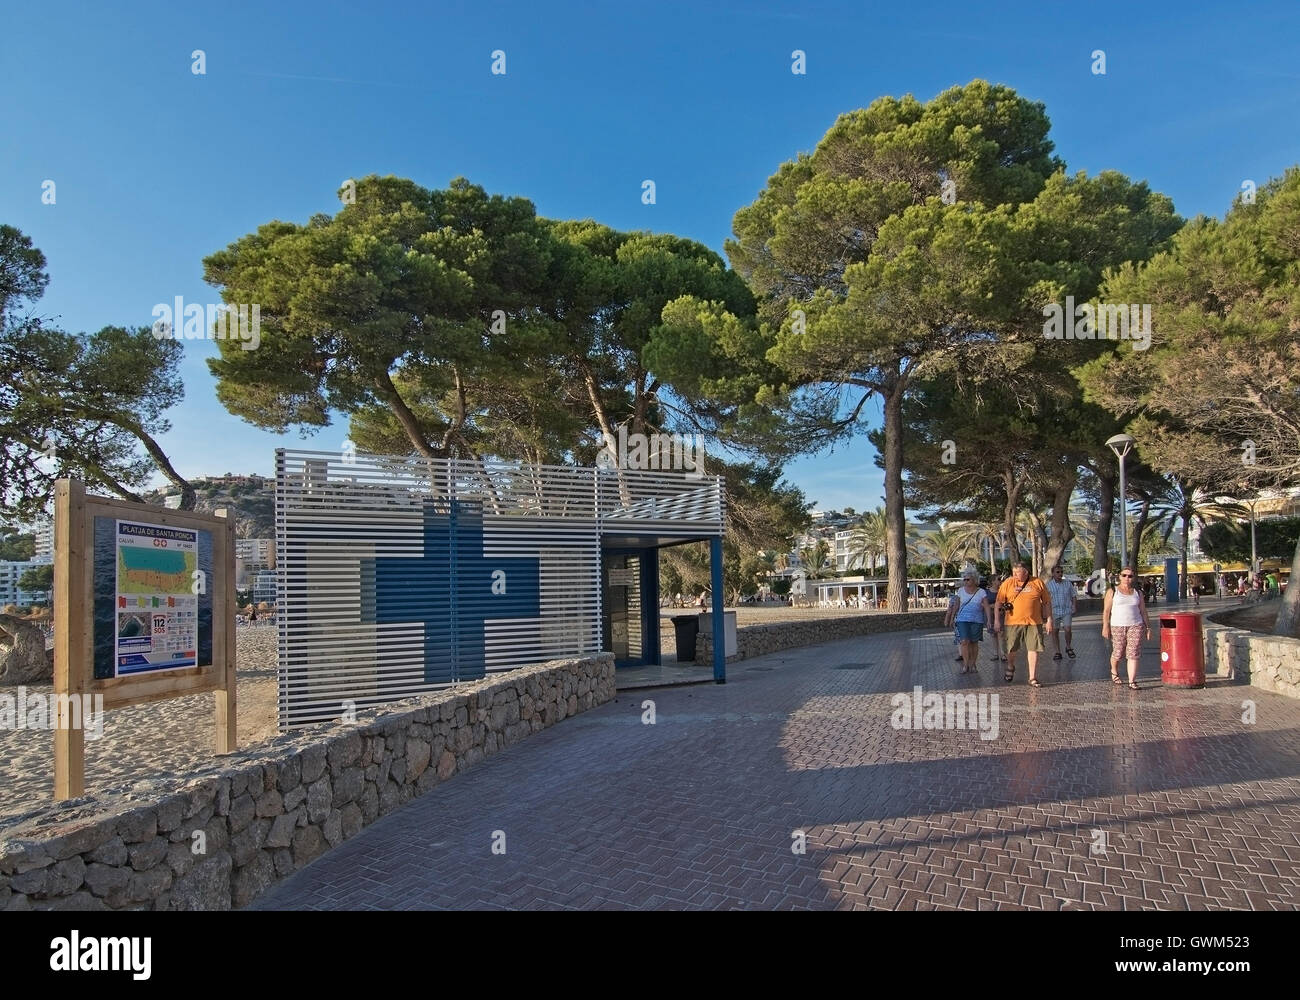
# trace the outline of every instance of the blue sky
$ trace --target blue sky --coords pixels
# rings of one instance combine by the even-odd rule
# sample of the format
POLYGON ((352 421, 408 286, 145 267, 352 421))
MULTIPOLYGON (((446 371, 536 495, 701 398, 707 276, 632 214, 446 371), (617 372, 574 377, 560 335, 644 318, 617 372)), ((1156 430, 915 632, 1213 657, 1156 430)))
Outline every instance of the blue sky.
MULTIPOLYGON (((984 77, 1046 104, 1057 152, 1071 171, 1117 169, 1171 196, 1180 215, 1223 214, 1245 178, 1260 184, 1300 161, 1300 4, 1005 3, 981 12, 979 4, 750 3, 339 3, 9 4, 1 37, 0 220, 22 229, 47 256, 51 281, 40 311, 68 330, 151 323, 154 303, 218 301, 202 279, 201 258, 274 218, 298 222, 339 208, 336 192, 345 179, 373 173, 402 175, 434 188, 461 174, 495 193, 527 196, 546 217, 596 219, 617 228, 674 232, 721 250, 736 210, 751 202, 781 162, 813 147, 838 116, 885 94, 930 98, 948 87, 984 77), (806 51, 807 75, 790 73, 792 50, 806 51), (505 50, 507 74, 490 74, 491 52, 505 50), (656 181, 657 204, 641 204, 641 181, 656 181), (1093 49, 1106 51, 1106 75, 1091 72, 1093 49), (194 49, 205 52, 206 74, 190 72, 194 49), (56 181, 56 204, 41 204, 45 180, 56 181)), ((183 367, 187 395, 161 442, 182 474, 271 471, 275 446, 304 446, 299 434, 269 435, 225 413, 203 361, 215 347, 191 340, 183 367)), ((786 475, 823 507, 875 507, 883 491, 872 447, 864 439, 789 465, 786 475)), ((347 434, 343 420, 308 439, 305 446, 337 451, 347 434)))

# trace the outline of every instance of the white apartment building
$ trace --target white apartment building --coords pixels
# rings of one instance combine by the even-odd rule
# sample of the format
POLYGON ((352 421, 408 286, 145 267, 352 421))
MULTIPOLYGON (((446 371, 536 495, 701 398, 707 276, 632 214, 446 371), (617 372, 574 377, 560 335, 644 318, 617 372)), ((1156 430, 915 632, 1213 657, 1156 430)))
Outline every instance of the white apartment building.
POLYGON ((32 592, 19 589, 19 580, 30 569, 49 565, 51 560, 33 560, 27 561, 0 561, 0 606, 9 605, 27 606, 44 603, 49 595, 44 592, 32 592))
POLYGON ((275 568, 275 539, 259 538, 236 539, 236 588, 241 590, 248 589, 253 579, 260 573, 275 568))
POLYGON ((54 529, 52 520, 43 520, 36 523, 32 529, 35 539, 34 561, 48 563, 53 561, 54 555, 54 529))
POLYGON ((255 604, 265 603, 275 605, 277 598, 277 573, 273 570, 262 570, 252 577, 252 599, 255 604))
POLYGON ((842 530, 835 533, 833 547, 833 565, 837 571, 843 572, 849 569, 849 564, 854 556, 852 542, 855 532, 851 530, 842 530))

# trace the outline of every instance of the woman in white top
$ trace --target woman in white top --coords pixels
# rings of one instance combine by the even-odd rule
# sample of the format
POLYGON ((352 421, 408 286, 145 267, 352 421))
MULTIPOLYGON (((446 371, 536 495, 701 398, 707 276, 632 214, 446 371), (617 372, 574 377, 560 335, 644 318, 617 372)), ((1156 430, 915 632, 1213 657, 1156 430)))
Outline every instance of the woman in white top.
POLYGON ((962 674, 977 672, 978 651, 985 627, 992 629, 992 608, 988 601, 985 591, 978 586, 976 574, 972 571, 965 571, 963 575, 963 586, 954 593, 950 599, 944 627, 951 627, 955 624, 962 656, 958 658, 963 662, 962 674))
POLYGON ((1108 590, 1105 598, 1102 619, 1102 637, 1112 639, 1112 652, 1110 664, 1112 684, 1123 684, 1118 674, 1118 664, 1121 656, 1126 656, 1129 681, 1128 686, 1133 690, 1139 690, 1136 680, 1143 630, 1147 640, 1152 638, 1145 604, 1142 593, 1134 587, 1134 570, 1126 566, 1120 573, 1118 585, 1114 590, 1108 590))

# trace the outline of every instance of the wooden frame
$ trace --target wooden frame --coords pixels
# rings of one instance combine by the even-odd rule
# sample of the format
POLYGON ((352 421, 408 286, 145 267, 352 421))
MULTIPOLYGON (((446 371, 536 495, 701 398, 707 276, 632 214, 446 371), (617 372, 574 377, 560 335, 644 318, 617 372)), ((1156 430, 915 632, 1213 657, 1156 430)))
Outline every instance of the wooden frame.
MULTIPOLYGON (((237 748, 235 650, 235 526, 223 511, 213 515, 115 500, 86 494, 83 482, 63 478, 56 483, 55 510, 54 615, 55 639, 54 688, 56 695, 73 697, 102 695, 104 710, 211 691, 215 693, 216 753, 231 753, 237 748), (109 678, 94 678, 94 519, 98 517, 120 518, 149 524, 210 532, 213 544, 213 571, 207 583, 212 600, 212 662, 191 667, 109 678)), ((65 714, 55 713, 55 801, 84 794, 84 729, 70 727, 65 714)))

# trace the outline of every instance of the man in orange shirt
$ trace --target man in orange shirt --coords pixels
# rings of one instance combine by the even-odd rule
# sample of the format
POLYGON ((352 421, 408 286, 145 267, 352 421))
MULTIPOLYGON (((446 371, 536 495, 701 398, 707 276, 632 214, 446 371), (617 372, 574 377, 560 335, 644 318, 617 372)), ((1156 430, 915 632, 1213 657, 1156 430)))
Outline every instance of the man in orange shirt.
POLYGON ((1018 562, 1013 566, 1012 576, 999 587, 995 604, 996 618, 994 633, 999 634, 1004 630, 1004 616, 1007 650, 1009 660, 1003 678, 1008 683, 1013 682, 1020 645, 1024 646, 1027 652, 1029 685, 1036 688, 1043 686, 1036 678, 1038 655, 1045 648, 1044 633, 1051 634, 1054 626, 1050 593, 1040 579, 1030 577, 1029 569, 1024 562, 1018 562))

